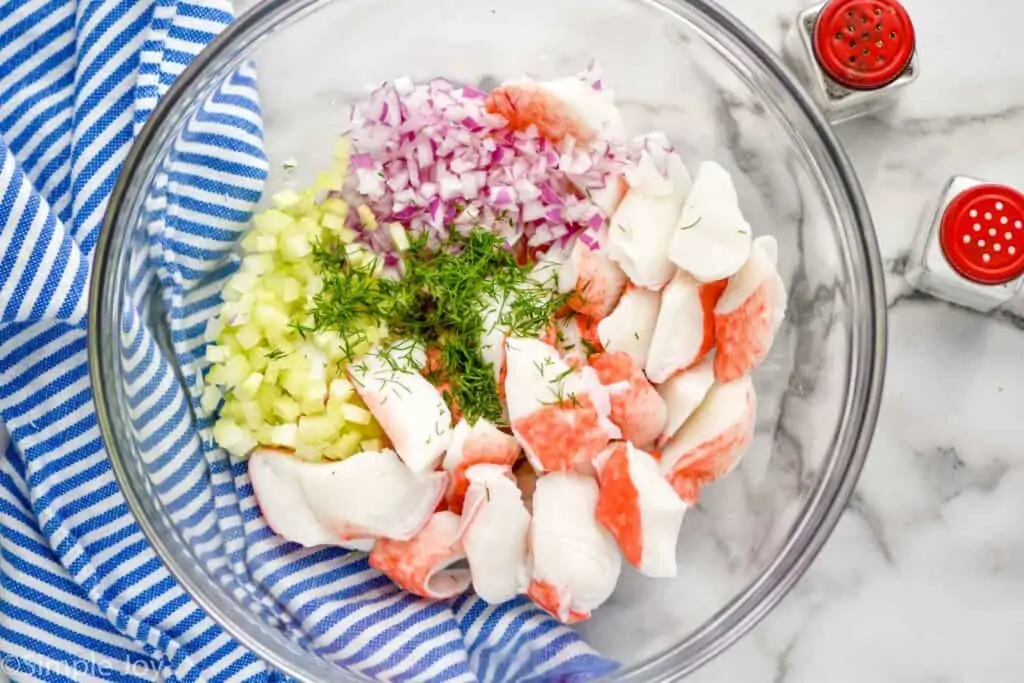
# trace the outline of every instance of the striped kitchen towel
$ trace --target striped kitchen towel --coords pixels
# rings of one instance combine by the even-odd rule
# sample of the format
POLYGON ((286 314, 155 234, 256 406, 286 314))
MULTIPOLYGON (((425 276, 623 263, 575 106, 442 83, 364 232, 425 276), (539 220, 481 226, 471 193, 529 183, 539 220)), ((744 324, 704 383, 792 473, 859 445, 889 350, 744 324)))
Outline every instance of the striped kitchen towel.
MULTIPOLYGON (((0 672, 17 681, 212 681, 282 679, 214 623, 168 574, 130 515, 111 472, 97 425, 87 371, 85 320, 90 265, 107 201, 133 139, 174 78, 233 17, 225 0, 0 0, 0 447, 0 672)), ((595 655, 576 635, 523 600, 492 608, 471 596, 449 603, 431 603, 403 594, 368 566, 364 557, 331 549, 302 550, 271 535, 254 505, 244 466, 210 444, 207 421, 194 401, 202 383, 203 327, 218 303, 219 284, 233 267, 232 247, 261 196, 268 166, 262 150, 256 71, 246 66, 221 83, 183 127, 145 202, 147 231, 130 264, 129 307, 120 331, 129 414, 153 488, 171 519, 225 592, 250 610, 255 619, 341 667, 381 680, 440 681, 586 680, 609 672, 615 665, 595 655), (162 334, 148 326, 155 317, 167 321, 162 334), (174 354, 182 374, 167 361, 174 354)))

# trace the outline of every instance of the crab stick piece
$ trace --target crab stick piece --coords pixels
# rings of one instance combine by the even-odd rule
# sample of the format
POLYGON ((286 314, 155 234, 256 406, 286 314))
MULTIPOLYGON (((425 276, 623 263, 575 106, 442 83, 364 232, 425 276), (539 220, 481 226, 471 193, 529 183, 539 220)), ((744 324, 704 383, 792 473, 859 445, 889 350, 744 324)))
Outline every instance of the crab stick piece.
POLYGON ((652 336, 646 370, 648 378, 657 385, 664 382, 678 372, 694 365, 709 353, 715 344, 714 309, 728 282, 724 280, 704 284, 698 282, 686 273, 679 271, 663 292, 659 314, 652 336))
POLYGON ((452 414, 440 391, 419 373, 419 369, 426 361, 417 350, 403 351, 394 346, 387 357, 377 353, 369 354, 360 360, 349 364, 347 370, 357 391, 390 440, 399 456, 414 473, 428 472, 436 468, 451 440, 452 414))
POLYGON ((609 243, 608 227, 605 227, 596 237, 593 243, 589 244, 580 239, 576 241, 568 258, 560 270, 558 279, 560 292, 565 293, 573 292, 568 302, 569 307, 581 314, 599 320, 609 315, 618 303, 628 283, 627 276, 615 261, 610 258, 608 248, 601 246, 609 243))
POLYGON ((682 499, 691 505, 697 500, 701 487, 730 473, 743 457, 753 437, 756 411, 756 396, 749 375, 734 382, 714 385, 701 405, 675 436, 662 448, 661 469, 682 499))
POLYGON ((657 446, 661 447, 678 431, 703 402, 714 383, 714 360, 708 357, 689 369, 675 374, 670 379, 655 388, 666 403, 667 418, 664 429, 657 442, 657 446))
POLYGON ((650 447, 664 430, 667 419, 667 409, 664 401, 629 355, 623 352, 596 354, 588 361, 608 390, 611 398, 610 420, 620 428, 624 439, 642 448, 650 447))
POLYGON ((624 352, 630 355, 639 367, 645 367, 648 361, 651 344, 661 305, 661 296, 656 292, 629 285, 613 313, 598 323, 597 330, 602 347, 609 352, 624 352))
POLYGON ((539 473, 578 469, 587 471, 594 457, 604 449, 610 440, 621 435, 618 429, 608 418, 611 411, 610 398, 591 368, 575 369, 563 359, 555 348, 539 340, 510 338, 507 343, 507 360, 506 397, 511 426, 533 468, 539 473))
POLYGON ((509 330, 501 322, 501 317, 506 309, 514 302, 515 292, 505 292, 496 296, 492 296, 487 298, 482 309, 482 319, 483 327, 480 348, 483 359, 493 368, 495 380, 500 382, 505 368, 505 344, 509 330))
POLYGON ((523 502, 521 493, 508 466, 484 464, 471 466, 465 475, 469 483, 462 520, 462 541, 471 572, 474 590, 485 601, 491 604, 501 603, 513 598, 521 592, 526 574, 528 535, 531 516, 523 502))
POLYGON ((668 250, 668 255, 672 262, 700 282, 709 283, 731 277, 742 267, 750 252, 752 235, 751 227, 740 210, 736 189, 728 172, 716 162, 703 162, 699 168, 692 188, 677 222, 668 250))
POLYGON ((731 382, 752 371, 765 359, 773 343, 775 335, 785 315, 786 305, 785 286, 776 269, 777 244, 774 238, 765 236, 755 240, 749 259, 740 271, 731 279, 714 311, 714 319, 717 348, 715 363, 716 381, 731 382))
POLYGON ((595 460, 600 492, 595 514, 597 521, 614 536, 625 559, 644 575, 665 578, 677 576, 676 546, 680 528, 688 506, 682 501, 662 474, 656 460, 649 454, 627 443, 615 443, 595 460))
POLYGON ((503 117, 512 130, 524 131, 533 125, 540 135, 554 142, 561 142, 569 138, 585 144, 599 137, 610 140, 621 140, 624 136, 624 123, 609 91, 598 90, 582 79, 571 77, 543 82, 520 81, 506 83, 493 90, 486 99, 485 106, 488 112, 503 117))
POLYGON ((614 175, 609 177, 606 183, 603 187, 594 189, 588 191, 588 198, 602 211, 605 216, 610 218, 617 210, 629 189, 629 184, 623 176, 619 175, 614 175))
POLYGON ((380 540, 369 554, 370 565, 390 578, 402 589, 419 596, 432 599, 445 599, 454 597, 466 591, 471 583, 470 570, 450 567, 466 558, 460 539, 461 521, 459 516, 449 511, 441 511, 433 514, 424 528, 414 537, 406 541, 380 540))
POLYGON ((467 469, 477 465, 488 464, 511 467, 516 463, 522 450, 515 438, 501 431, 486 419, 480 419, 471 427, 464 418, 454 427, 452 440, 442 464, 444 470, 450 473, 451 478, 446 497, 448 509, 458 514, 462 513, 464 499, 470 483, 467 477, 467 469))
POLYGON ((659 291, 672 278, 675 268, 668 255, 670 242, 691 183, 690 176, 678 155, 671 153, 665 155, 665 174, 660 171, 649 153, 643 152, 637 167, 625 172, 630 189, 609 222, 609 256, 616 261, 635 285, 659 291))
POLYGON ((273 449, 257 449, 249 459, 248 468, 255 496, 268 526, 278 535, 305 546, 329 545, 368 549, 367 539, 385 538, 408 540, 421 530, 442 498, 447 487, 448 474, 440 472, 416 477, 392 451, 358 453, 340 462, 318 463, 301 460, 286 452, 273 449))
POLYGON ((576 314, 555 321, 541 340, 556 348, 564 358, 572 357, 584 360, 592 354, 601 352, 603 348, 598 333, 598 322, 593 318, 576 314))
POLYGON ((591 477, 574 473, 554 473, 541 477, 537 482, 533 505, 533 519, 530 530, 530 545, 532 556, 531 578, 527 593, 537 604, 564 623, 583 621, 612 595, 621 570, 621 556, 614 538, 598 522, 595 516, 599 495, 598 483, 591 477))

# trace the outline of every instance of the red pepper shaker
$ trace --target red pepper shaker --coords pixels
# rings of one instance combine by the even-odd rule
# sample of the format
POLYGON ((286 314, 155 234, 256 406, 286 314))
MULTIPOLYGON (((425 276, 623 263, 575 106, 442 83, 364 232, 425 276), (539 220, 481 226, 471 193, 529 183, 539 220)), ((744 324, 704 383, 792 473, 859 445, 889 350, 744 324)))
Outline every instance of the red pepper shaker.
POLYGON ((948 183, 936 210, 928 215, 927 224, 922 226, 915 239, 908 264, 907 279, 916 288, 948 301, 984 312, 994 310, 1024 290, 1024 194, 1011 187, 990 183, 964 176, 956 176, 948 183))
POLYGON ((800 12, 785 42, 784 55, 833 124, 875 112, 896 102, 894 95, 918 78, 918 65, 914 27, 908 13, 896 0, 830 0, 800 12))

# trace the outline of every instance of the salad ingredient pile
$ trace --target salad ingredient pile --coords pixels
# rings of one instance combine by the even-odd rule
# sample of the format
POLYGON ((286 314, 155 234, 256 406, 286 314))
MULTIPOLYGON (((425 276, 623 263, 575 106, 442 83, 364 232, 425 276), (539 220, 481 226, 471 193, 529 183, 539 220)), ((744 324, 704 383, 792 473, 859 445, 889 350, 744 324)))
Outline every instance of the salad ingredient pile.
POLYGON ((649 577, 676 576, 676 543, 686 510, 698 500, 702 488, 735 469, 752 439, 757 405, 751 373, 766 357, 785 314, 786 293, 776 268, 777 246, 772 236, 754 238, 727 170, 713 162, 702 162, 693 178, 666 136, 654 132, 629 141, 614 99, 593 67, 577 77, 545 82, 514 80, 487 93, 438 78, 421 85, 404 78, 385 84, 352 111, 349 128, 315 187, 279 192, 243 241, 244 258, 225 290, 222 312, 210 325, 203 409, 219 413, 213 434, 217 443, 247 463, 262 514, 275 533, 302 546, 331 545, 369 553, 370 563, 404 589, 426 598, 447 599, 472 588, 486 602, 499 603, 524 593, 564 623, 586 620, 614 592, 624 560, 649 577))

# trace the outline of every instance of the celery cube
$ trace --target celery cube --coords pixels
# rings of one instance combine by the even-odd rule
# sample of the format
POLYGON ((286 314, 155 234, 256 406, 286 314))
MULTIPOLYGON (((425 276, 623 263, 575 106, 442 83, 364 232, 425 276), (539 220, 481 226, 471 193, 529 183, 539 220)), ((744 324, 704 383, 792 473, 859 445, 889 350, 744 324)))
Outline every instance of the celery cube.
POLYGON ((286 396, 282 396, 273 402, 273 412, 284 421, 293 422, 299 418, 300 412, 299 404, 292 398, 286 396))
POLYGON ((286 189, 277 193, 272 197, 272 201, 276 208, 283 210, 286 210, 291 208, 298 204, 302 199, 301 195, 295 191, 290 189, 286 189))
POLYGON ((241 401, 247 401, 255 399, 256 395, 259 390, 264 378, 263 374, 258 372, 253 372, 240 384, 235 389, 235 394, 241 401))
POLYGON ((262 338, 258 328, 250 324, 241 327, 238 331, 236 337, 242 348, 247 351, 250 350, 259 344, 262 338))
POLYGON ((359 452, 360 447, 361 437, 358 432, 349 432, 325 448, 323 454, 325 458, 336 461, 343 460, 359 452))
POLYGON ((277 233, 288 229, 294 222, 293 218, 280 210, 270 209, 254 216, 253 220, 253 224, 256 230, 263 231, 270 233, 277 233))
POLYGON ((216 386, 209 385, 205 387, 200 399, 200 405, 202 409, 208 413, 214 413, 219 406, 223 396, 216 386))
POLYGON ((366 425, 370 423, 372 419, 372 414, 365 409, 357 405, 349 403, 344 405, 341 410, 342 415, 346 421, 361 425, 366 425))
POLYGON ((292 449, 296 447, 298 439, 298 428, 296 424, 284 424, 271 427, 268 439, 270 444, 292 449))
POLYGON ((206 359, 212 363, 222 363, 226 361, 230 352, 228 348, 212 344, 207 346, 206 351, 206 359))

